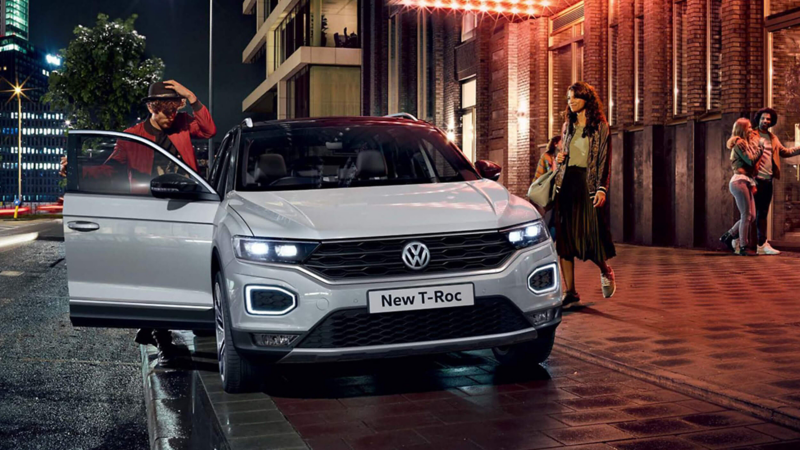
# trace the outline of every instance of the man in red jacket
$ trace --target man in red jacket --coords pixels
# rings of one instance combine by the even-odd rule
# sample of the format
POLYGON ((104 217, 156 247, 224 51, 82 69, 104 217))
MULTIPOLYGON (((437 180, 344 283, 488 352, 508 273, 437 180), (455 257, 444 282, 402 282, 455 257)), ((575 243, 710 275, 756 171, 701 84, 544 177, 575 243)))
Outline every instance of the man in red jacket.
MULTIPOLYGON (((148 119, 124 131, 153 141, 197 172, 197 159, 190 139, 195 138, 209 139, 216 134, 216 127, 208 110, 190 90, 174 80, 154 83, 150 86, 148 95, 144 100, 151 114, 148 119), (185 106, 187 101, 193 109, 193 115, 177 112, 185 106)), ((114 151, 102 166, 85 167, 82 172, 82 177, 101 179, 110 177, 118 170, 126 170, 131 193, 149 194, 150 181, 157 176, 177 171, 176 165, 168 158, 145 146, 129 140, 119 140, 114 151)))
MULTIPOLYGON (((124 131, 151 140, 196 171, 197 167, 196 155, 190 138, 212 138, 216 133, 216 127, 208 110, 190 90, 174 80, 155 83, 150 86, 148 96, 144 99, 151 114, 150 118, 124 131), (177 112, 189 102, 193 110, 193 115, 177 112)), ((174 172, 178 169, 170 159, 145 147, 126 140, 120 140, 105 166, 112 161, 127 167, 132 192, 143 190, 149 194, 150 180, 156 176, 166 173, 174 172)), ((151 344, 159 347, 159 362, 163 367, 173 363, 176 355, 176 348, 172 342, 171 331, 163 329, 139 329, 135 341, 143 345, 151 344)))

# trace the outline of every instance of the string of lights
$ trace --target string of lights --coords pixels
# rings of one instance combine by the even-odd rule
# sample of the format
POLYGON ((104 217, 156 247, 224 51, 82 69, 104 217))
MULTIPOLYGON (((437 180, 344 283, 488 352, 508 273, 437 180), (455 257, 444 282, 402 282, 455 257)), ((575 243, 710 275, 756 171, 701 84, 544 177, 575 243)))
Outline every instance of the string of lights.
POLYGON ((393 4, 410 8, 439 9, 490 14, 494 14, 518 16, 535 17, 547 15, 554 2, 550 0, 396 0, 393 4))

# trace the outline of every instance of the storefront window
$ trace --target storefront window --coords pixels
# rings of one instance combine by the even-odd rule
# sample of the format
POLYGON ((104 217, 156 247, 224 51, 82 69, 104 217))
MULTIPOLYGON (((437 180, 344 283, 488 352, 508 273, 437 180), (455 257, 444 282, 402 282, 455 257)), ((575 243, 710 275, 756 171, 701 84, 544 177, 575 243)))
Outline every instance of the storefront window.
POLYGON ((477 115, 476 111, 477 91, 476 92, 477 84, 475 79, 470 80, 462 83, 462 96, 461 100, 462 114, 462 143, 461 148, 465 156, 473 163, 476 159, 477 142, 476 123, 477 115))
POLYGON ((572 84, 583 79, 583 64, 584 52, 583 29, 583 4, 580 3, 551 19, 551 32, 549 41, 550 55, 549 59, 550 69, 549 134, 543 141, 556 134, 560 133, 565 116, 567 88, 572 84))

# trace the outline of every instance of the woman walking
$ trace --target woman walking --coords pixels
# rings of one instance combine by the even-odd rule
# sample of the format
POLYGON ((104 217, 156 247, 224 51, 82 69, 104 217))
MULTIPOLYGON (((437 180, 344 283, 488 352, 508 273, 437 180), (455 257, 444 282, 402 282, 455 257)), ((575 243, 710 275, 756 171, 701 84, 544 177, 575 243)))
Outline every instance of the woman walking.
POLYGON ((593 87, 584 82, 578 82, 569 87, 567 95, 568 105, 566 112, 567 119, 563 128, 563 148, 556 158, 558 165, 555 183, 557 193, 555 202, 556 220, 556 248, 559 256, 566 289, 561 303, 566 310, 580 303, 580 297, 575 287, 574 272, 574 258, 584 261, 590 260, 599 267, 601 274, 601 287, 604 298, 609 298, 615 293, 616 287, 614 272, 606 261, 617 254, 606 221, 605 203, 610 180, 611 149, 609 127, 603 112, 603 105, 593 87))
POLYGON ((740 118, 734 123, 731 137, 728 141, 727 146, 731 151, 730 157, 733 174, 729 184, 729 189, 734 198, 740 213, 740 218, 732 228, 719 239, 732 251, 743 256, 749 256, 748 249, 751 245, 751 232, 756 220, 756 206, 755 202, 756 184, 755 177, 758 173, 762 153, 758 133, 752 130, 750 122, 747 118, 740 118), (738 245, 734 246, 734 239, 738 239, 738 245))
MULTIPOLYGON (((535 174, 534 181, 549 172, 555 171, 557 167, 556 160, 556 155, 561 149, 562 136, 558 135, 551 138, 548 144, 547 150, 542 154, 539 160, 535 174)), ((547 225, 548 229, 553 240, 555 240, 555 215, 553 209, 551 208, 544 213, 544 220, 547 225)))

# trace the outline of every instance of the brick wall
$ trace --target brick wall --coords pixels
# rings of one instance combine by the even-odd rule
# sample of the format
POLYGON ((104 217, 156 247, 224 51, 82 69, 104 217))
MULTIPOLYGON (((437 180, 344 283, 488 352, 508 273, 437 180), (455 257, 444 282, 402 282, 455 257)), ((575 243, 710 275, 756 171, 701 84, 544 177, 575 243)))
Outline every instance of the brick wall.
POLYGON ((617 88, 619 97, 615 100, 619 123, 623 127, 632 125, 634 121, 634 105, 635 99, 634 90, 635 78, 634 48, 635 6, 633 2, 620 0, 618 14, 618 50, 617 75, 618 83, 617 88))
POLYGON ((707 32, 707 0, 687 0, 685 29, 686 37, 685 61, 687 77, 686 90, 685 94, 687 99, 687 112, 699 115, 705 113, 707 105, 707 84, 698 81, 707 79, 707 54, 706 50, 707 32))
POLYGON ((605 112, 608 113, 607 103, 608 93, 608 0, 584 0, 585 11, 584 32, 585 39, 584 58, 583 66, 584 72, 583 80, 592 85, 606 106, 605 112))
POLYGON ((671 63, 670 19, 665 21, 665 17, 671 18, 671 10, 672 0, 649 0, 644 2, 644 47, 645 63, 644 78, 643 121, 645 125, 663 124, 671 111, 670 107, 672 97, 670 85, 672 61, 671 63))

